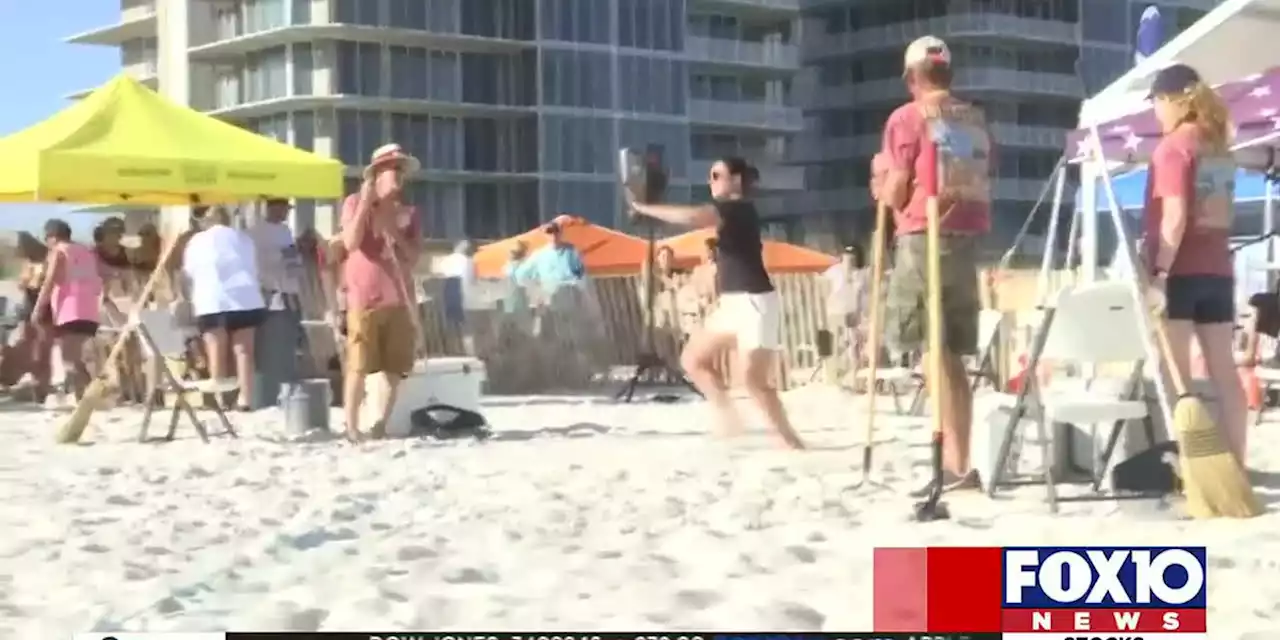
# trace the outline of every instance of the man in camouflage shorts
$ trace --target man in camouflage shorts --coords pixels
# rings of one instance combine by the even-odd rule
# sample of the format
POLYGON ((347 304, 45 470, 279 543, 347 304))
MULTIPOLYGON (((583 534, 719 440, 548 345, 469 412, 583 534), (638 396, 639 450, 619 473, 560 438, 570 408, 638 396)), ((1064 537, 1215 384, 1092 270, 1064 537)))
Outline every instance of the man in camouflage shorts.
MULTIPOLYGON (((910 44, 905 55, 904 78, 913 99, 893 112, 885 125, 882 150, 873 164, 875 198, 894 210, 895 234, 894 261, 886 292, 884 339, 890 349, 899 353, 921 352, 925 346, 927 281, 926 194, 919 177, 932 170, 921 151, 929 143, 937 147, 940 230, 943 366, 938 384, 942 393, 943 465, 943 490, 978 487, 978 477, 969 464, 969 442, 972 419, 972 395, 963 356, 976 354, 980 306, 976 260, 979 240, 989 230, 990 206, 989 185, 990 137, 980 110, 950 95, 951 55, 944 41, 927 35, 910 44)), ((915 494, 923 496, 935 488, 932 481, 915 494)))

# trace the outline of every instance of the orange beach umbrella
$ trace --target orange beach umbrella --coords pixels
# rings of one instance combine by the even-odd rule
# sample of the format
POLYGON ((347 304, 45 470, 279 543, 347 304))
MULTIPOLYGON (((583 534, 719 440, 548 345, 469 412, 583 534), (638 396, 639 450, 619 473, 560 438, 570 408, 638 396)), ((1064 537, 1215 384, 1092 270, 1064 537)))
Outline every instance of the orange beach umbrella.
MULTIPOLYGON (((561 228, 563 239, 577 248, 588 274, 593 275, 628 275, 638 273, 647 256, 647 245, 646 240, 611 229, 593 224, 581 218, 562 214, 552 221, 561 228)), ((500 277, 509 259, 510 252, 519 242, 523 242, 530 253, 550 243, 550 237, 544 232, 545 224, 530 231, 480 247, 473 258, 478 276, 484 278, 500 277)))
MULTIPOLYGON (((809 273, 822 272, 837 263, 837 258, 821 252, 797 245, 765 239, 763 243, 764 260, 766 269, 772 273, 809 273)), ((678 235, 664 240, 659 244, 672 248, 679 263, 686 263, 699 260, 704 255, 706 240, 715 237, 716 232, 714 228, 709 227, 678 235)))

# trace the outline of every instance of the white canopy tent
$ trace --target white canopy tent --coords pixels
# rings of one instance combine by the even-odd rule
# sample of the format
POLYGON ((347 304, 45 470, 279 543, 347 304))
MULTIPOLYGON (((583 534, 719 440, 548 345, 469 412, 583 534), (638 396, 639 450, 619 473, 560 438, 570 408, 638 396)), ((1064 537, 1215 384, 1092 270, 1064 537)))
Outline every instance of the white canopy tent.
MULTIPOLYGON (((1280 64, 1280 50, 1275 41, 1280 31, 1280 0, 1225 0, 1213 10, 1099 93, 1083 102, 1080 117, 1080 128, 1094 127, 1149 108, 1145 98, 1152 78, 1160 69, 1175 63, 1188 64, 1197 70, 1208 83, 1215 85, 1259 73, 1280 64)), ((1100 160, 1081 162, 1081 242, 1082 276, 1085 281, 1097 280, 1098 250, 1097 180, 1112 168, 1100 160)))

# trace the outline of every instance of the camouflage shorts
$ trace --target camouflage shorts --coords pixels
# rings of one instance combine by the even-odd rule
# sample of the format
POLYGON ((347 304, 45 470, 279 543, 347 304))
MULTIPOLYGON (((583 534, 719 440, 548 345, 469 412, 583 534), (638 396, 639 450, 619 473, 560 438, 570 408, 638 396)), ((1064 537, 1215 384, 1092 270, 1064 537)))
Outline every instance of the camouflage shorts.
MULTIPOLYGON (((926 280, 927 266, 926 237, 923 233, 897 237, 892 271, 889 275, 885 301, 884 334, 887 348, 896 353, 912 353, 923 349, 926 337, 926 280)), ((976 261, 978 238, 971 236, 945 236, 941 237, 941 294, 943 326, 943 343, 948 351, 960 355, 976 354, 980 302, 976 261)))

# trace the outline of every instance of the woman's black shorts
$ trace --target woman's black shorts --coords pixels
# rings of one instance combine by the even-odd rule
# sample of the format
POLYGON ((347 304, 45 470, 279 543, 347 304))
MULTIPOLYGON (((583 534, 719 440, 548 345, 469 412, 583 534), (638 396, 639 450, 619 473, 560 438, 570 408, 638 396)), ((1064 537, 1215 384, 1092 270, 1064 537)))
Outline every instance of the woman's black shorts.
POLYGON ((1236 319, 1234 297, 1235 293, 1234 278, 1227 276, 1195 275, 1175 275, 1168 278, 1166 288, 1166 300, 1167 316, 1169 320, 1188 321, 1198 324, 1234 323, 1236 319))
POLYGON ((246 329, 255 328, 262 323, 266 315, 266 309, 252 309, 254 310, 232 311, 201 315, 197 316, 196 323, 200 332, 205 333, 218 329, 224 329, 231 333, 246 329))

